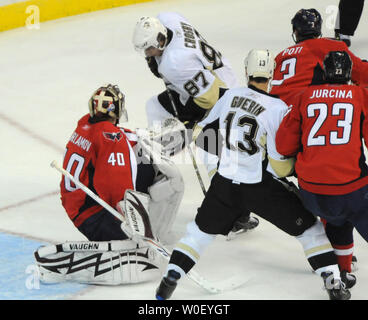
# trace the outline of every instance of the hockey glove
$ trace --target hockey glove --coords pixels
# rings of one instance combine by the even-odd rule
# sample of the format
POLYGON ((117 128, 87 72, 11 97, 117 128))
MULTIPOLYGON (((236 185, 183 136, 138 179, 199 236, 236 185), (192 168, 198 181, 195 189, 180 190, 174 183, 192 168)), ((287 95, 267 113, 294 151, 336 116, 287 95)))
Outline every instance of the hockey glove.
POLYGON ((183 150, 187 143, 190 143, 189 137, 186 134, 186 130, 184 125, 178 120, 174 118, 169 118, 162 121, 161 126, 154 126, 150 128, 146 129, 137 129, 137 134, 139 138, 145 138, 152 141, 156 143, 155 145, 159 148, 158 153, 164 154, 168 156, 172 156, 183 150))

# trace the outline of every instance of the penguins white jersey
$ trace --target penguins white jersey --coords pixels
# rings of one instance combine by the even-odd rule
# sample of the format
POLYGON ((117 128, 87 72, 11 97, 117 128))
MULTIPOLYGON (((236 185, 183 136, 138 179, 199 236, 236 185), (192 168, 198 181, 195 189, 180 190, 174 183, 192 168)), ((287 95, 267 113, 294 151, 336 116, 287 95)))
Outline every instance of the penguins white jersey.
POLYGON ((172 39, 164 50, 162 56, 155 58, 158 64, 158 71, 162 76, 169 88, 177 92, 180 96, 180 102, 184 105, 191 95, 196 104, 205 109, 211 109, 219 98, 219 88, 229 88, 237 86, 237 79, 228 62, 224 57, 203 39, 199 33, 194 28, 184 17, 176 13, 168 12, 166 13, 160 13, 157 17, 166 28, 170 29, 173 33, 172 39))
POLYGON ((242 183, 249 184, 261 182, 263 169, 262 164, 267 154, 268 160, 267 170, 277 177, 282 177, 292 173, 294 160, 286 159, 277 152, 275 145, 275 138, 278 127, 288 110, 287 105, 279 99, 265 93, 252 86, 248 87, 229 89, 215 105, 204 120, 198 123, 201 128, 219 118, 220 132, 224 140, 221 153, 218 173, 224 177, 234 181, 236 183, 242 183))

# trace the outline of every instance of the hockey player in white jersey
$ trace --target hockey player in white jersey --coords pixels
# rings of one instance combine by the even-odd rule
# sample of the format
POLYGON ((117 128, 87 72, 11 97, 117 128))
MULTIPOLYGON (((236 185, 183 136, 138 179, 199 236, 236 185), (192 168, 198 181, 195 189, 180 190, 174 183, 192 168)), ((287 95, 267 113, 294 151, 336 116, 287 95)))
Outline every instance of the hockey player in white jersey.
POLYGON ((273 76, 274 58, 268 50, 251 50, 245 61, 245 69, 248 80, 248 86, 228 90, 212 109, 208 116, 198 124, 202 127, 219 118, 220 132, 224 141, 218 171, 212 180, 211 185, 194 220, 188 224, 186 234, 178 242, 171 256, 166 273, 156 291, 156 299, 169 299, 179 281, 198 261, 203 251, 215 238, 217 234, 227 234, 241 213, 245 208, 255 213, 298 240, 301 244, 310 265, 316 273, 322 277, 330 299, 336 300, 349 299, 350 293, 341 280, 336 256, 324 230, 322 223, 303 207, 302 203, 286 182, 278 179, 286 176, 293 171, 293 159, 284 159, 275 149, 275 135, 278 127, 288 108, 284 102, 268 94, 268 86, 273 76))
MULTIPOLYGON (((136 50, 142 52, 148 61, 151 70, 157 77, 162 78, 168 88, 172 90, 175 101, 179 119, 189 128, 202 119, 208 110, 210 110, 227 89, 238 85, 235 75, 227 60, 205 40, 191 24, 182 16, 176 13, 159 13, 158 18, 144 17, 139 20, 134 31, 133 42, 136 50)), ((160 121, 173 116, 175 113, 165 91, 159 95, 152 97, 148 102, 146 108, 149 125, 156 121, 160 121)))
MULTIPOLYGON (((227 89, 238 85, 236 77, 227 59, 204 39, 194 27, 181 14, 170 12, 159 13, 158 17, 142 17, 138 22, 134 30, 133 41, 135 49, 144 55, 153 74, 164 81, 167 90, 149 99, 146 105, 146 111, 149 126, 162 126, 164 120, 174 117, 179 119, 187 129, 192 129, 195 123, 203 119, 227 89)), ((218 140, 211 140, 197 146, 206 151, 201 153, 211 179, 217 169, 218 159, 218 140)), ((233 231, 252 229, 258 225, 258 219, 251 217, 247 211, 236 223, 233 231)), ((204 128, 203 132, 213 127, 216 123, 204 128)))

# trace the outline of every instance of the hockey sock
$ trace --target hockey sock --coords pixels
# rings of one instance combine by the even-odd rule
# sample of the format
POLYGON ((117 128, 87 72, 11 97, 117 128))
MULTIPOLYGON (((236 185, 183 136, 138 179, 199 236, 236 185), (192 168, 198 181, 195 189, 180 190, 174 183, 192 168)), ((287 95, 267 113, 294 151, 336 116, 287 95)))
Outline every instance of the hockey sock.
POLYGON ((322 224, 320 221, 316 221, 316 222, 313 226, 309 228, 301 235, 296 237, 302 245, 306 256, 308 261, 312 268, 317 274, 321 275, 321 273, 329 271, 333 272, 335 278, 340 278, 339 269, 337 265, 337 259, 332 247, 326 235, 322 224))
POLYGON ((193 220, 187 226, 187 232, 184 237, 180 239, 173 252, 171 256, 167 270, 167 272, 170 270, 174 270, 182 276, 190 271, 190 270, 197 262, 201 254, 206 247, 215 239, 215 235, 211 235, 201 231, 197 225, 193 220))
POLYGON ((351 272, 351 268, 354 244, 352 242, 352 244, 344 246, 334 245, 333 243, 333 247, 337 256, 339 267, 341 271, 345 270, 349 273, 351 272))
POLYGON ((167 270, 166 276, 167 276, 169 271, 173 270, 179 273, 182 277, 192 269, 195 264, 195 262, 187 255, 179 251, 175 250, 174 250, 172 254, 168 265, 167 270))
POLYGON ((338 260, 339 267, 342 272, 344 270, 350 273, 351 271, 351 267, 353 252, 354 245, 353 238, 353 225, 348 222, 341 226, 334 226, 327 222, 325 226, 326 233, 333 247, 338 260))

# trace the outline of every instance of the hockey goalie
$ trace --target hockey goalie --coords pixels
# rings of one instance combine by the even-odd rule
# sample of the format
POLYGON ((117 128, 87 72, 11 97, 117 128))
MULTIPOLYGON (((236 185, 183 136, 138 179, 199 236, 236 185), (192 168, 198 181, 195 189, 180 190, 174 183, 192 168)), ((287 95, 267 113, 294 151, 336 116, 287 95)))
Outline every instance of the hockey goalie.
POLYGON ((89 241, 70 242, 40 247, 34 254, 42 282, 55 283, 65 281, 73 281, 92 284, 113 285, 136 283, 157 279, 161 274, 161 268, 165 266, 165 258, 150 246, 148 241, 141 241, 142 237, 167 243, 184 191, 183 179, 176 165, 162 154, 162 145, 156 142, 162 140, 161 132, 144 129, 141 136, 119 126, 119 121, 127 121, 127 112, 125 108, 125 96, 116 85, 109 84, 98 88, 89 100, 89 113, 82 117, 66 146, 62 170, 69 174, 62 177, 60 188, 62 205, 76 228, 86 237, 89 241), (106 207, 114 208, 119 216, 114 216, 106 207), (94 194, 88 195, 79 184, 94 194), (95 202, 99 198, 103 202, 95 202))

